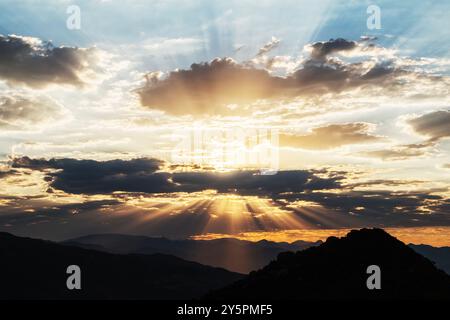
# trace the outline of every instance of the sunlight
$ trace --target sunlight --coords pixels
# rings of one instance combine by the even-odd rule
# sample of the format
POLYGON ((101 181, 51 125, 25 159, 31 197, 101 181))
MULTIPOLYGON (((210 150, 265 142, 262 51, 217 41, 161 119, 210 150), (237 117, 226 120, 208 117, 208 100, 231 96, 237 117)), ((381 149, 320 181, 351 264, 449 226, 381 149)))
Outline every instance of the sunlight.
MULTIPOLYGON (((278 242, 286 242, 291 243, 299 240, 313 242, 321 240, 325 241, 329 236, 342 237, 353 229, 344 228, 342 229, 312 229, 288 230, 257 232, 248 232, 236 234, 208 234, 193 236, 190 239, 201 240, 209 240, 225 238, 233 238, 255 242, 263 240, 278 242)), ((450 232, 450 227, 416 227, 406 228, 401 227, 397 228, 383 228, 389 233, 403 242, 407 244, 411 243, 416 244, 426 244, 438 247, 450 246, 450 239, 448 235, 450 232)))

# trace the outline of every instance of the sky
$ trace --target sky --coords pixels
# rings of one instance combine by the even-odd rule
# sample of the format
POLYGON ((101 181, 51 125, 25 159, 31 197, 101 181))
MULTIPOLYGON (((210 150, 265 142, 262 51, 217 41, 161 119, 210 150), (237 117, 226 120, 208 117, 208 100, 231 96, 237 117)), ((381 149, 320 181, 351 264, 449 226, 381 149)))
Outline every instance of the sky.
POLYGON ((350 228, 386 227, 412 242, 449 245, 450 215, 450 23, 446 17, 450 4, 442 1, 296 1, 230 1, 52 0, 18 1, 0 0, 0 231, 57 241, 88 234, 108 232, 184 238, 232 237, 283 240, 337 234, 350 228))

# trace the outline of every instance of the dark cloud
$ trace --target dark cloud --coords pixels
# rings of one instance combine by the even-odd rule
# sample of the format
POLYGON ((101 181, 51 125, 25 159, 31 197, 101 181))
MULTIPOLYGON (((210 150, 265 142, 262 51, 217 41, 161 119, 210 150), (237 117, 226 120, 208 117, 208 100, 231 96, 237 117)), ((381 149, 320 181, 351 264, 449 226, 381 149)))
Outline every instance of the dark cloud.
POLYGON ((311 59, 303 63, 303 67, 294 72, 291 77, 294 81, 295 85, 298 90, 296 95, 311 95, 324 94, 332 92, 341 92, 347 90, 356 88, 379 87, 386 87, 386 91, 392 90, 396 90, 405 85, 405 81, 398 80, 400 77, 405 75, 407 72, 394 66, 392 61, 386 62, 380 62, 368 68, 362 63, 347 63, 333 59, 328 59, 325 61, 319 61, 311 59))
POLYGON ((71 171, 84 171, 87 176, 92 175, 96 177, 104 176, 112 174, 124 174, 147 173, 153 173, 159 169, 164 163, 163 161, 151 158, 143 158, 128 160, 120 160, 120 159, 105 161, 85 160, 81 160, 66 158, 45 160, 47 159, 34 159, 24 156, 26 157, 13 158, 12 167, 17 168, 25 168, 34 170, 55 169, 67 169, 71 171))
POLYGON ((407 122, 412 128, 416 132, 424 136, 429 137, 425 141, 418 143, 397 146, 387 149, 370 151, 361 153, 364 156, 380 158, 384 160, 404 160, 410 158, 425 156, 432 154, 434 152, 433 147, 436 146, 440 139, 450 137, 450 111, 446 110, 439 110, 411 119, 407 122))
POLYGON ((367 143, 374 142, 383 138, 370 134, 370 125, 366 123, 347 123, 345 124, 333 124, 322 127, 313 128, 310 133, 303 135, 285 134, 281 134, 279 138, 280 140, 280 146, 285 146, 308 149, 328 149, 350 144, 367 143))
POLYGON ((242 194, 256 194, 269 195, 273 193, 296 192, 337 188, 340 184, 340 177, 321 178, 317 176, 312 172, 304 170, 286 171, 281 171, 274 175, 262 175, 257 171, 239 171, 227 173, 205 172, 167 172, 157 171, 163 163, 159 160, 143 158, 142 159, 101 161, 68 159, 31 159, 27 157, 13 159, 12 168, 23 168, 35 170, 47 170, 52 169, 57 171, 47 172, 49 184, 52 188, 70 193, 83 194, 104 194, 117 191, 153 193, 176 192, 195 192, 210 189, 215 189, 221 192, 236 192, 242 194))
POLYGON ((416 132, 422 135, 427 136, 432 140, 436 140, 447 137, 450 137, 450 110, 442 110, 440 111, 435 111, 410 120, 408 122, 416 132))
POLYGON ((239 171, 225 174, 223 173, 209 173, 199 172, 177 173, 173 173, 173 181, 179 184, 182 191, 199 191, 207 189, 215 189, 221 192, 231 192, 235 191, 241 194, 258 194, 265 195, 276 194, 286 192, 299 192, 306 191, 338 188, 340 185, 338 177, 328 178, 320 178, 310 171, 302 170, 294 170, 292 171, 280 171, 273 175, 262 175, 255 171, 239 171))
POLYGON ((350 184, 344 183, 348 175, 346 171, 312 170, 303 170, 281 171, 273 175, 262 175, 255 171, 212 172, 208 171, 171 172, 163 171, 167 166, 159 160, 149 158, 103 161, 67 159, 34 159, 24 157, 13 159, 12 170, 38 170, 44 172, 52 189, 78 194, 110 194, 117 191, 144 194, 184 192, 197 192, 207 190, 216 190, 220 193, 233 193, 243 195, 254 195, 272 199, 281 206, 288 210, 298 211, 294 203, 301 200, 319 204, 330 212, 340 212, 336 219, 350 218, 372 223, 386 223, 390 225, 414 225, 416 220, 428 223, 432 221, 450 224, 448 211, 446 215, 447 200, 431 191, 415 192, 364 190, 356 190, 357 188, 377 185, 386 186, 399 186, 412 183, 418 183, 422 181, 403 181, 379 180, 350 184), (423 215, 432 212, 438 215, 423 215), (332 193, 328 190, 340 190, 332 193))
POLYGON ((394 187, 401 186, 415 184, 420 184, 425 182, 426 181, 418 180, 388 180, 379 179, 375 180, 371 180, 367 181, 348 184, 344 186, 354 188, 363 187, 384 186, 396 186, 394 187))
POLYGON ((68 159, 31 159, 27 157, 13 159, 12 168, 23 168, 35 170, 46 170, 53 169, 57 171, 48 173, 47 180, 52 188, 62 190, 69 193, 83 194, 110 193, 116 191, 143 192, 164 192, 171 191, 172 183, 168 182, 169 175, 166 173, 158 173, 156 172, 164 162, 154 159, 145 158, 129 160, 117 160, 103 161, 68 159))
POLYGON ((379 38, 375 36, 370 36, 364 35, 366 36, 361 36, 360 39, 362 42, 373 41, 377 40, 379 38))
POLYGON ((430 206, 430 209, 436 212, 440 212, 448 214, 447 215, 447 219, 450 220, 450 217, 448 217, 450 212, 450 199, 446 199, 442 201, 440 201, 430 206))
POLYGON ((93 63, 92 58, 93 50, 68 47, 55 47, 49 42, 41 42, 39 39, 12 35, 6 36, 0 35, 0 77, 13 84, 25 84, 31 87, 43 87, 49 84, 66 84, 78 86, 83 85, 83 81, 80 77, 80 73, 86 70, 93 63))
POLYGON ((354 41, 350 41, 340 38, 336 39, 331 39, 325 42, 317 42, 311 45, 312 49, 311 56, 314 59, 322 60, 326 58, 329 54, 342 51, 349 51, 355 49, 358 44, 354 41))
MULTIPOLYGON (((379 191, 375 190, 369 191, 348 191, 348 190, 337 194, 324 192, 283 195, 278 198, 291 201, 296 200, 304 200, 316 202, 327 208, 344 212, 352 212, 357 214, 355 208, 359 208, 366 214, 373 212, 383 215, 389 215, 394 213, 413 214, 420 214, 429 213, 428 209, 431 206, 426 204, 431 202, 440 203, 444 203, 449 200, 441 197, 430 192, 407 192, 379 191)), ((434 213, 449 213, 442 211, 438 211, 434 213)), ((450 219, 449 215, 446 219, 450 219)))
MULTIPOLYGON (((316 222, 321 224, 328 223, 325 227, 331 227, 342 226, 343 223, 349 225, 356 223, 356 225, 387 226, 423 226, 450 225, 450 215, 448 209, 448 200, 432 193, 432 191, 426 192, 403 192, 381 191, 344 191, 340 193, 319 192, 284 195, 280 196, 278 200, 284 200, 280 205, 285 205, 297 200, 312 201, 321 205, 331 212, 335 211, 340 212, 346 216, 342 217, 334 216, 334 222, 332 214, 318 215, 312 218, 318 219, 316 222)), ((302 209, 289 206, 293 210, 302 213, 302 209)))
POLYGON ((305 227, 316 228, 344 228, 369 226, 387 227, 450 226, 449 200, 426 192, 422 192, 354 191, 344 191, 339 193, 323 191, 311 192, 306 191, 272 194, 272 207, 261 209, 251 200, 234 212, 236 219, 230 219, 230 214, 224 211, 232 208, 224 207, 215 211, 210 209, 218 207, 213 197, 192 198, 188 203, 184 197, 180 197, 180 207, 175 206, 177 196, 169 198, 172 210, 168 211, 163 199, 160 205, 148 210, 126 202, 153 196, 140 194, 124 194, 116 195, 116 199, 108 200, 86 201, 82 203, 57 204, 53 201, 39 204, 29 199, 11 199, 9 205, 3 207, 0 217, 0 229, 7 231, 41 238, 64 239, 81 235, 99 233, 125 233, 172 237, 177 238, 207 233, 232 233, 236 232, 285 230, 305 227), (277 212, 279 208, 284 209, 282 214, 273 215, 271 209, 277 212), (165 214, 160 214, 156 208, 161 208, 165 214), (33 207, 33 212, 22 212, 33 207), (311 201, 317 205, 308 205, 311 201), (296 205, 296 201, 304 202, 296 205), (213 219, 211 213, 216 214, 213 219))
POLYGON ((6 178, 11 176, 18 175, 19 175, 19 172, 16 170, 6 170, 4 171, 0 170, 0 179, 6 178))
MULTIPOLYGON (((390 62, 382 62, 369 67, 361 63, 346 63, 326 56, 331 53, 355 48, 356 42, 340 39, 331 41, 313 44, 312 57, 307 60, 294 72, 283 77, 273 75, 266 70, 256 68, 254 64, 248 62, 240 64, 229 58, 215 59, 210 62, 198 64, 192 64, 190 69, 170 72, 164 79, 153 73, 147 75, 147 83, 144 87, 137 90, 143 106, 161 110, 173 115, 242 114, 244 110, 242 104, 249 104, 261 99, 289 99, 293 97, 323 94, 331 92, 338 92, 356 87, 371 86, 383 86, 390 83, 392 91, 397 86, 404 85, 405 81, 397 81, 398 77, 404 75, 404 71, 397 68, 390 62), (233 108, 226 107, 233 104, 233 108)), ((273 42, 266 49, 274 48, 273 42)))
POLYGON ((0 228, 21 234, 60 239, 85 234, 103 232, 122 232, 160 236, 185 237, 206 232, 223 233, 268 230, 283 230, 308 226, 312 228, 342 228, 368 226, 394 227, 415 226, 450 226, 449 199, 439 195, 437 190, 414 191, 356 190, 361 187, 380 185, 399 187, 409 182, 403 181, 378 180, 352 184, 343 183, 349 173, 344 171, 310 170, 281 171, 274 175, 263 176, 254 171, 238 171, 225 173, 213 172, 161 172, 166 166, 160 160, 144 159, 103 161, 64 159, 31 159, 26 157, 14 159, 13 168, 19 172, 38 170, 46 174, 52 188, 77 193, 110 195, 110 200, 88 200, 82 203, 59 204, 42 197, 1 197, 3 203, 0 228), (179 195, 169 194, 173 192, 195 192, 213 188, 221 193, 253 195, 268 199, 274 210, 285 209, 281 215, 272 216, 269 208, 261 209, 252 199, 237 207, 245 219, 237 219, 231 223, 229 213, 210 211, 217 205, 215 197, 204 196, 180 197, 180 205, 175 201, 179 195), (159 198, 167 197, 168 203, 151 204, 151 207, 135 205, 133 200, 153 197, 156 192, 159 198), (113 191, 125 191, 125 193, 111 195, 113 191), (158 214, 160 209, 166 214, 158 214))
POLYGON ((382 63, 377 65, 372 68, 361 77, 361 80, 369 80, 384 79, 384 81, 393 80, 395 80, 392 78, 406 74, 407 74, 407 72, 394 67, 390 62, 386 62, 388 63, 382 63))
POLYGON ((12 130, 25 130, 31 128, 36 125, 57 120, 63 117, 63 107, 51 99, 39 96, 34 97, 15 94, 10 94, 12 95, 0 96, 0 129, 2 128, 12 130))

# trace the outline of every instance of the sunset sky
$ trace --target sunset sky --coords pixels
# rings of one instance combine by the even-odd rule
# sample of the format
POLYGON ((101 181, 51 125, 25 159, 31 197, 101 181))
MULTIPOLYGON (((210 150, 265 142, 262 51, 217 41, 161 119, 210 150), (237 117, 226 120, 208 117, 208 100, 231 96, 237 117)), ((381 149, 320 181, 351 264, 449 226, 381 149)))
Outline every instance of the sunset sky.
POLYGON ((231 236, 249 239, 293 240, 319 238, 355 227, 387 227, 406 241, 450 246, 450 110, 450 3, 438 1, 313 1, 239 1, 41 0, 34 1, 0 0, 0 231, 58 241, 87 234, 109 232, 185 238, 209 238, 231 236), (369 29, 367 7, 375 3, 381 10, 381 29, 369 29), (66 22, 71 4, 80 7, 80 29, 68 29, 66 22))

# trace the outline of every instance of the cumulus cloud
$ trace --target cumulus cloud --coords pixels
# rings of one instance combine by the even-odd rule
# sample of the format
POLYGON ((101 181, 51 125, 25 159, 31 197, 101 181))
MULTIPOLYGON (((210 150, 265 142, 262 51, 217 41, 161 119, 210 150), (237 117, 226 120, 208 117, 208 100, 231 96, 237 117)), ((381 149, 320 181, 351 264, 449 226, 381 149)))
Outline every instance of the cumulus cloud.
POLYGON ((94 54, 94 49, 88 49, 69 47, 54 47, 51 42, 44 42, 37 38, 12 35, 6 36, 0 35, 0 78, 5 80, 11 84, 24 84, 30 87, 38 88, 46 86, 50 84, 65 84, 77 86, 82 86, 84 83, 82 73, 90 71, 95 63, 94 54))
POLYGON ((313 128, 310 133, 304 135, 286 134, 280 134, 280 145, 284 146, 308 149, 329 149, 338 147, 349 144, 368 143, 379 141, 383 138, 372 134, 371 135, 372 126, 367 123, 348 123, 344 124, 332 124, 321 127, 313 128))
POLYGON ((36 96, 17 94, 8 94, 10 95, 0 96, 0 129, 13 130, 25 130, 33 128, 37 125, 43 124, 61 119, 64 116, 65 110, 62 106, 52 99, 44 96, 36 96))
POLYGON ((274 95, 283 80, 272 76, 266 71, 243 66, 229 58, 221 59, 217 58, 209 63, 192 64, 190 69, 186 70, 173 71, 164 79, 153 77, 147 80, 147 85, 139 90, 142 105, 163 110, 171 114, 222 114, 232 110, 225 107, 230 104, 249 103, 259 99, 268 98, 274 95))
POLYGON ((326 64, 310 60, 304 64, 302 68, 287 77, 272 76, 268 71, 237 63, 229 58, 221 59, 217 58, 209 63, 193 64, 190 69, 171 72, 166 78, 152 76, 148 78, 146 86, 138 90, 142 105, 155 109, 163 110, 170 114, 180 115, 185 114, 231 114, 235 112, 242 113, 242 109, 228 108, 229 105, 242 104, 248 104, 261 99, 282 98, 290 98, 298 96, 340 91, 345 89, 366 85, 380 85, 395 77, 396 69, 385 66, 374 66, 367 71, 359 65, 348 65, 338 62, 326 64))
MULTIPOLYGON (((335 52, 377 52, 373 47, 342 39, 311 44, 310 55, 309 59, 303 59, 299 66, 292 72, 284 75, 274 75, 266 69, 257 67, 254 62, 239 63, 229 58, 217 58, 209 62, 191 65, 190 69, 173 71, 165 76, 155 73, 147 74, 147 84, 136 91, 140 96, 142 105, 154 109, 158 109, 174 115, 181 115, 242 114, 251 104, 261 100, 279 99, 278 100, 340 92, 357 88, 385 87, 387 92, 397 90, 401 87, 406 87, 409 81, 416 81, 416 73, 399 68, 392 59, 379 61, 375 59, 356 62, 346 62, 330 56, 335 52)), ((262 48, 254 60, 258 60, 278 44, 278 40, 275 39, 262 48)), ((263 66, 272 65, 275 60, 267 58, 263 66)))

